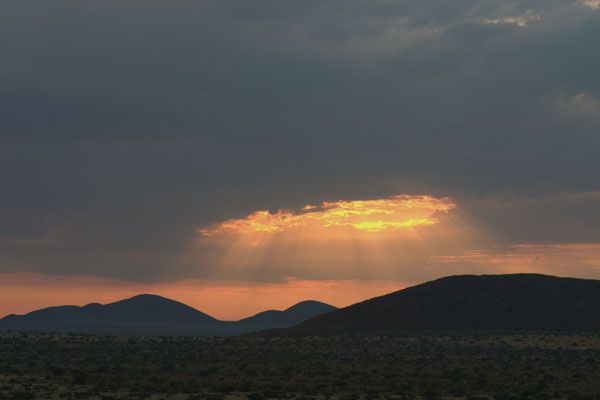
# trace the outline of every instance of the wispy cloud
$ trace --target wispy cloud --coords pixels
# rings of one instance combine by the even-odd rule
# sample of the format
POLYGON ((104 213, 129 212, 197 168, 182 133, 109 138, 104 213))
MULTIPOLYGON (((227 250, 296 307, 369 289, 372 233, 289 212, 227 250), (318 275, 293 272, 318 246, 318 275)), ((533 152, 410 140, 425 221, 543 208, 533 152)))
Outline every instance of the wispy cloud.
POLYGON ((511 15, 494 18, 483 18, 483 22, 489 24, 497 25, 502 24, 512 24, 516 25, 520 27, 524 27, 531 23, 540 21, 541 17, 537 14, 532 11, 533 10, 529 10, 523 14, 519 15, 511 15))
POLYGON ((532 272, 561 275, 596 277, 600 272, 600 243, 523 243, 504 247, 494 247, 487 249, 465 251, 456 255, 442 256, 436 257, 441 264, 467 265, 478 265, 492 271, 500 273, 532 272))
POLYGON ((595 10, 596 10, 600 9, 600 0, 583 0, 583 4, 595 10))
POLYGON ((600 119, 600 99, 591 93, 584 92, 568 97, 563 96, 558 99, 557 103, 560 110, 568 115, 578 118, 587 118, 600 119))

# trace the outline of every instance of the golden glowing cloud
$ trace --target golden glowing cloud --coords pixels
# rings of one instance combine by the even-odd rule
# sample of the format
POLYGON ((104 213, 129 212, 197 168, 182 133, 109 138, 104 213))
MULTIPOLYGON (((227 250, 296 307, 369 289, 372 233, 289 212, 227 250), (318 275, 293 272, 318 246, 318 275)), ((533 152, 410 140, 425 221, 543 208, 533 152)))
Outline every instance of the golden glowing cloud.
POLYGON ((377 232, 393 230, 406 230, 421 226, 432 225, 438 222, 436 214, 440 212, 447 212, 456 206, 449 198, 437 198, 430 196, 417 196, 399 195, 383 199, 325 202, 320 205, 306 205, 298 212, 287 210, 279 210, 273 213, 266 210, 257 211, 243 218, 227 220, 210 227, 198 229, 199 233, 205 236, 210 236, 222 234, 241 234, 263 232, 283 232, 296 227, 304 227, 325 229, 337 227, 349 227, 356 230, 371 232, 377 232))

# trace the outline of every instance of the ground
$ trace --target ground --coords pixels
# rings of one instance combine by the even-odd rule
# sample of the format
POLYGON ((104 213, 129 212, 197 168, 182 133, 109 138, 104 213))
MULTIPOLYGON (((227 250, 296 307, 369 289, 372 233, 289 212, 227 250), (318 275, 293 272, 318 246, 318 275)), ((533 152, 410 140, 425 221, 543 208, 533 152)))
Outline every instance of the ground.
POLYGON ((364 400, 383 399, 600 399, 600 335, 531 334, 429 334, 383 337, 287 338, 283 339, 103 337, 76 335, 7 333, 0 333, 0 399, 205 399, 209 400, 236 399, 260 400, 272 398, 364 400))

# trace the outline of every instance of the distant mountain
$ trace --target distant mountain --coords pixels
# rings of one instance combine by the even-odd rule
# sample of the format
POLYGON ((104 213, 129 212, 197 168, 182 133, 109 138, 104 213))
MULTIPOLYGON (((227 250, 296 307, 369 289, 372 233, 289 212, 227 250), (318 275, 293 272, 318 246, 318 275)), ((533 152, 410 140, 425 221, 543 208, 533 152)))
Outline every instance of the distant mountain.
POLYGON ((451 276, 422 284, 369 300, 310 319, 294 327, 257 333, 252 336, 296 336, 350 334, 400 334, 413 331, 534 331, 583 332, 600 332, 600 281, 557 277, 533 274, 511 274, 513 275, 451 276))
POLYGON ((253 316, 236 322, 244 331, 249 332, 260 330, 262 326, 270 326, 274 328, 279 327, 289 327, 300 323, 310 318, 336 310, 337 308, 328 304, 316 301, 303 301, 283 311, 275 310, 270 310, 259 313, 253 316))
POLYGON ((76 306, 62 306, 45 308, 22 315, 10 315, 0 320, 0 330, 7 330, 57 332, 118 335, 163 335, 174 336, 179 335, 202 336, 231 336, 258 330, 292 326, 312 317, 335 309, 335 307, 315 301, 300 302, 284 311, 266 311, 240 321, 221 321, 182 303, 156 295, 143 294, 127 299, 104 305, 93 303, 82 307, 76 306))
POLYGON ((146 333, 156 335, 185 334, 194 334, 205 329, 210 329, 220 322, 210 316, 182 303, 159 296, 144 294, 127 299, 104 305, 93 303, 82 307, 74 306, 65 306, 51 307, 31 312, 23 316, 11 315, 0 320, 0 328, 4 329, 104 334, 131 334, 146 333))

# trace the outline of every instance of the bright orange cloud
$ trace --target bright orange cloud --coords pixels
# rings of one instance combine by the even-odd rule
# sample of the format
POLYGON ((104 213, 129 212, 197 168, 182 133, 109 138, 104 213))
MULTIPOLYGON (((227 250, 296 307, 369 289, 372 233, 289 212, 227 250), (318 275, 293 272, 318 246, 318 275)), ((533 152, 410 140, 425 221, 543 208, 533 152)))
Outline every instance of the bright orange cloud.
POLYGON ((410 229, 420 226, 432 225, 438 222, 435 214, 439 212, 447 212, 456 206, 449 198, 437 198, 430 196, 417 196, 399 195, 384 199, 324 202, 320 205, 305 205, 299 213, 289 210, 279 210, 273 213, 266 210, 257 211, 243 218, 237 219, 230 219, 207 228, 202 228, 197 231, 204 236, 210 236, 229 233, 240 234, 262 232, 282 232, 297 227, 307 227, 324 229, 335 227, 347 227, 368 232, 378 232, 390 230, 403 230, 410 229))

